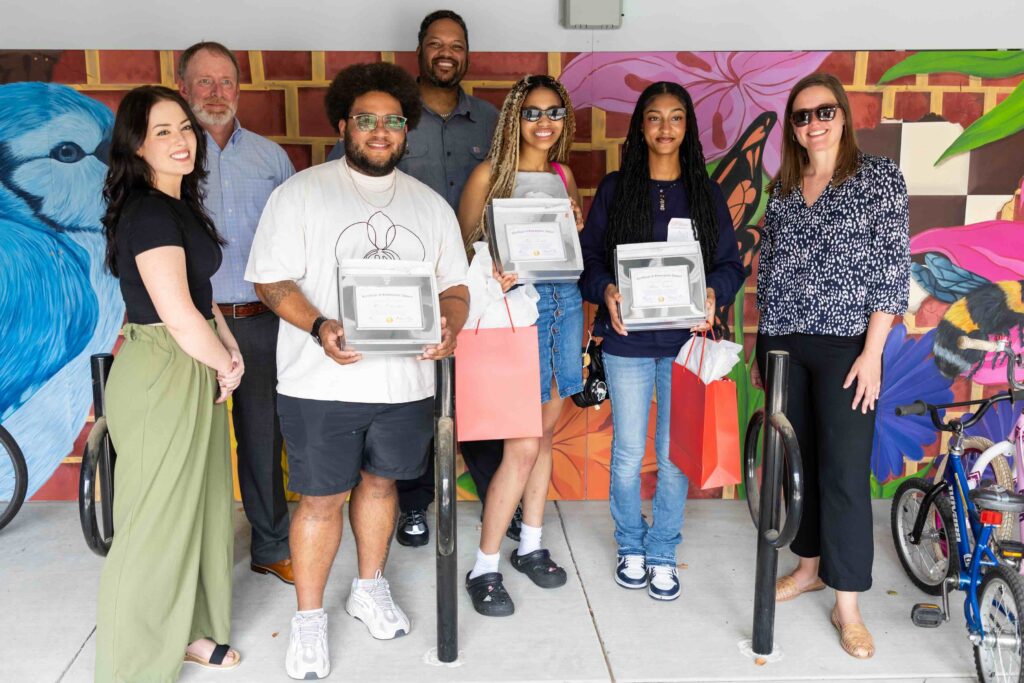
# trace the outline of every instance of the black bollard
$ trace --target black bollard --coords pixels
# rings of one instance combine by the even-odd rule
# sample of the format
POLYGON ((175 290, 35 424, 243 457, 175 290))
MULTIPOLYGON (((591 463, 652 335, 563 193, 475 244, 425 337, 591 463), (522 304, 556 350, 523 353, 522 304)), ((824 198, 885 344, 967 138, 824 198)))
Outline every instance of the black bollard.
MULTIPOLYGON (((102 511, 103 537, 110 540, 113 536, 113 517, 114 479, 113 475, 116 457, 109 438, 103 439, 103 444, 100 450, 98 467, 99 483, 102 493, 102 511)), ((98 420, 105 415, 105 388, 114 358, 111 353, 93 354, 91 360, 92 383, 94 402, 94 419, 98 420)))
POLYGON ((447 663, 453 662, 458 658, 457 563, 455 453, 456 441, 454 414, 454 358, 445 358, 435 363, 435 398, 434 402, 435 420, 434 447, 435 451, 436 569, 437 633, 437 653, 439 661, 447 663))
POLYGON ((795 535, 802 512, 802 470, 798 444, 791 425, 785 415, 787 405, 789 358, 788 352, 774 351, 768 354, 766 380, 766 399, 764 423, 764 455, 762 461, 762 478, 759 495, 760 503, 757 522, 758 530, 753 625, 752 651, 758 655, 770 655, 773 651, 775 606, 775 585, 777 577, 778 551, 790 542, 795 535), (789 465, 789 495, 785 528, 779 529, 784 473, 784 455, 789 465))

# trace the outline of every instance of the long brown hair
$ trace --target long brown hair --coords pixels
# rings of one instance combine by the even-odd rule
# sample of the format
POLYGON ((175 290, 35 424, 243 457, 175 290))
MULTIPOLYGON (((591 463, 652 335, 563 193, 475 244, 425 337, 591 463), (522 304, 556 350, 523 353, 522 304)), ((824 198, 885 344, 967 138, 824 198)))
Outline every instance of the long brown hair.
POLYGON ((788 98, 784 118, 784 127, 780 169, 767 188, 770 194, 778 187, 784 197, 800 186, 804 170, 809 162, 807 152, 796 139, 791 118, 794 102, 799 93, 808 88, 818 86, 825 87, 831 91, 844 117, 844 125, 839 147, 839 153, 835 171, 831 185, 838 186, 857 171, 860 151, 857 145, 849 101, 842 84, 834 75, 827 73, 814 73, 803 78, 795 85, 788 98))
POLYGON ((487 204, 496 198, 508 198, 512 196, 519 159, 521 137, 520 126, 522 106, 529 93, 538 88, 546 88, 556 93, 567 111, 561 134, 556 144, 548 152, 548 162, 567 163, 572 143, 575 136, 575 117, 569 94, 559 81, 547 75, 527 75, 512 87, 504 101, 487 158, 491 165, 488 191, 484 205, 484 209, 474 231, 467 240, 467 246, 482 239, 485 233, 484 224, 487 204))
POLYGON ((112 275, 119 276, 117 264, 117 231, 120 218, 129 201, 138 193, 153 188, 153 171, 145 160, 136 153, 146 140, 150 112, 156 104, 162 101, 172 101, 179 105, 188 118, 196 137, 195 163, 193 171, 182 178, 181 197, 208 234, 221 245, 227 245, 203 206, 205 195, 202 184, 208 174, 205 168, 206 152, 206 137, 192 109, 178 92, 162 86, 145 85, 133 89, 122 100, 118 108, 112 133, 108 171, 102 192, 108 206, 102 221, 107 241, 106 264, 112 275))

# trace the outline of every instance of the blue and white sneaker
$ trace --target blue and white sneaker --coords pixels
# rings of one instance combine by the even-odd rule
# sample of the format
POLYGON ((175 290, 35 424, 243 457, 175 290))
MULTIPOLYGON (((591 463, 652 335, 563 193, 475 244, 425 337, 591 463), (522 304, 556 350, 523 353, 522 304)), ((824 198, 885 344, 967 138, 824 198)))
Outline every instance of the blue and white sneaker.
POLYGON ((677 568, 671 565, 654 565, 647 568, 648 588, 648 593, 653 599, 668 601, 678 598, 681 591, 677 568))
POLYGON ((645 557, 642 555, 618 555, 615 576, 615 580, 618 585, 628 589, 641 589, 648 585, 648 574, 646 568, 645 557))

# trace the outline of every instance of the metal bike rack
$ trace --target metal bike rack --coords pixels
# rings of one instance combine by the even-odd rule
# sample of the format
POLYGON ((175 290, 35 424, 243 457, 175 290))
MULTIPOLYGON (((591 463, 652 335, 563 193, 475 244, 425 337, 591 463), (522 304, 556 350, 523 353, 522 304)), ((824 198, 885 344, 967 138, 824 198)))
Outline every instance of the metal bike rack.
POLYGON ((456 439, 454 415, 454 359, 449 357, 435 363, 435 390, 434 409, 435 421, 434 444, 435 453, 436 567, 437 637, 437 654, 439 661, 446 663, 454 662, 458 657, 457 558, 455 458, 456 439))
POLYGON ((752 519, 758 531, 754 605, 752 651, 758 655, 770 655, 773 651, 775 604, 775 585, 777 577, 778 551, 792 541, 799 527, 803 503, 803 477, 799 446, 792 426, 785 414, 788 392, 789 353, 773 351, 768 353, 766 381, 766 412, 755 414, 748 425, 744 458, 744 482, 752 519), (763 423, 765 430, 763 453, 761 487, 757 486, 756 458, 757 440, 763 423), (784 464, 788 464, 789 476, 786 501, 786 521, 780 530, 781 504, 780 488, 784 487, 784 464))
POLYGON ((91 365, 95 423, 87 441, 81 464, 79 487, 79 507, 80 519, 87 546, 98 555, 107 556, 114 533, 113 525, 114 469, 116 458, 105 424, 105 387, 113 361, 113 355, 105 353, 91 356, 91 365), (96 496, 97 482, 101 491, 102 533, 96 514, 96 496))

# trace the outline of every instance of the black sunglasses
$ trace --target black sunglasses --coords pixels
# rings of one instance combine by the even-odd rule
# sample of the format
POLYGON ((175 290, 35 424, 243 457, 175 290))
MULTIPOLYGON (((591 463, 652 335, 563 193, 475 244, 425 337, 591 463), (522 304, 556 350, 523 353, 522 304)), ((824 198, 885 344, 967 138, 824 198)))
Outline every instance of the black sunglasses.
POLYGON ((521 118, 529 122, 538 122, 543 114, 551 121, 558 121, 563 119, 567 114, 567 107, 552 107, 543 110, 537 107, 523 107, 521 110, 521 118))
POLYGON ((822 105, 814 109, 804 109, 793 111, 790 117, 792 124, 796 127, 803 127, 809 124, 812 119, 812 114, 820 121, 825 122, 833 120, 839 105, 833 104, 828 105, 822 105))

